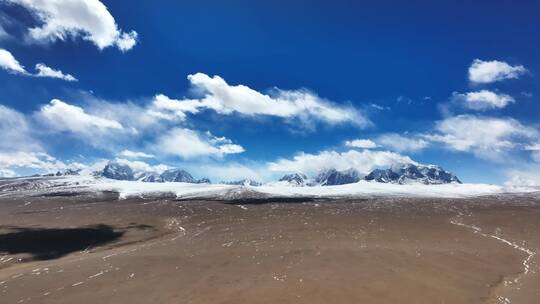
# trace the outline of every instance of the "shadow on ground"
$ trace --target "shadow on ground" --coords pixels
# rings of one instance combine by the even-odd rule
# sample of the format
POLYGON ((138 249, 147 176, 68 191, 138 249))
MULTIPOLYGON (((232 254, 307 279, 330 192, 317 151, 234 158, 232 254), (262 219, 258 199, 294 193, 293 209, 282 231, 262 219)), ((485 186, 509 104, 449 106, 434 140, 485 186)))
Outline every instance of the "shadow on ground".
POLYGON ((101 224, 99 225, 77 228, 50 229, 44 228, 9 228, 12 232, 0 234, 0 253, 5 254, 31 254, 33 259, 38 260, 46 260, 59 258, 73 252, 80 251, 85 249, 102 245, 112 242, 120 238, 125 233, 122 231, 116 231, 110 226, 101 224))

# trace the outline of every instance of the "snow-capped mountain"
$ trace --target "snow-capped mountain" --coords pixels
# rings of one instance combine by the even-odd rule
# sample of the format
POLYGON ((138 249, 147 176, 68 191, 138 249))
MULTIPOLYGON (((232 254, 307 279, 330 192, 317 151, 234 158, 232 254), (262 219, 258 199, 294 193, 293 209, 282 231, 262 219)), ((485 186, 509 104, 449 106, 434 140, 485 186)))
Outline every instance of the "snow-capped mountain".
POLYGON ((197 183, 212 183, 208 178, 204 178, 197 180, 188 172, 182 169, 169 169, 160 174, 156 172, 147 172, 141 171, 135 172, 129 165, 120 163, 115 161, 110 161, 98 175, 101 176, 112 179, 121 180, 134 181, 134 180, 153 183, 172 182, 197 183))
POLYGON ((202 178, 196 181, 197 184, 210 184, 212 183, 211 180, 205 177, 202 178))
POLYGON ((159 173, 151 172, 145 172, 139 176, 138 180, 144 182, 163 182, 163 181, 159 173))
MULTIPOLYGON (((406 164, 384 169, 375 169, 363 178, 359 172, 353 168, 343 171, 339 171, 333 168, 321 171, 315 178, 312 183, 307 176, 301 173, 286 174, 276 182, 274 182, 266 185, 299 186, 313 186, 317 185, 324 186, 349 184, 358 182, 362 179, 368 181, 374 181, 383 183, 406 184, 419 183, 428 185, 435 184, 462 183, 454 174, 434 165, 426 165, 406 164)), ((207 177, 197 180, 188 172, 182 169, 169 169, 160 174, 155 172, 144 172, 140 171, 136 172, 126 164, 120 163, 116 161, 110 161, 98 175, 111 179, 133 181, 134 180, 153 183, 174 182, 210 184, 211 182, 207 177)), ((262 186, 260 182, 249 179, 243 179, 238 181, 224 182, 222 184, 234 185, 257 186, 262 186)), ((55 176, 71 175, 79 175, 79 170, 67 170, 64 172, 59 172, 55 176)))
POLYGON ((375 181, 385 183, 410 184, 412 183, 433 184, 461 183, 457 176, 450 172, 446 171, 439 166, 431 165, 421 165, 408 164, 397 167, 393 167, 388 169, 374 169, 371 173, 364 177, 365 180, 370 181, 375 181))
POLYGON ((160 177, 162 182, 180 182, 191 183, 195 183, 196 181, 191 174, 186 171, 182 169, 170 169, 165 171, 160 175, 160 177))
POLYGON ((222 184, 229 185, 235 185, 252 186, 260 186, 262 185, 260 182, 249 179, 241 179, 243 180, 224 182, 222 182, 222 184))
POLYGON ((304 186, 308 185, 309 182, 307 176, 301 173, 293 173, 291 174, 287 174, 283 176, 283 177, 279 179, 279 182, 285 182, 289 184, 289 185, 298 186, 304 186))
POLYGON ((315 183, 324 186, 336 185, 340 185, 354 183, 358 182, 360 179, 360 175, 358 171, 352 168, 347 170, 342 171, 338 171, 335 169, 328 169, 321 172, 315 177, 315 183))
POLYGON ((104 168, 100 174, 101 176, 112 179, 121 180, 134 180, 135 178, 134 173, 130 166, 113 161, 110 161, 104 168))
POLYGON ((54 176, 67 176, 80 175, 80 174, 82 170, 80 169, 71 169, 69 168, 63 171, 58 171, 55 173, 49 173, 41 175, 37 174, 36 176, 45 176, 49 177, 54 176))
POLYGON ((212 182, 208 178, 204 178, 197 180, 194 179, 191 174, 184 170, 180 169, 171 169, 167 170, 160 174, 151 172, 145 173, 137 180, 144 182, 149 182, 153 183, 160 182, 179 182, 192 183, 209 184, 212 182))
POLYGON ((364 177, 364 179, 370 181, 374 181, 384 183, 389 183, 396 182, 400 177, 400 175, 390 169, 376 169, 374 170, 364 177))

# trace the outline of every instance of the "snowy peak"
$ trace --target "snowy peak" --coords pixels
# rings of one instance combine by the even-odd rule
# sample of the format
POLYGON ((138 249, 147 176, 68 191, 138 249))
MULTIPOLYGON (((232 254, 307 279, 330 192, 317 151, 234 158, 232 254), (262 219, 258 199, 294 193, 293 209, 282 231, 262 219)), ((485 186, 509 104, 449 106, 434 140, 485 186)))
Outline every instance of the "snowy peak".
POLYGON ((107 178, 119 180, 134 180, 134 173, 132 169, 127 165, 118 163, 114 161, 110 161, 104 168, 102 172, 101 173, 102 176, 107 178))
POLYGON ((221 183, 223 184, 230 185, 234 185, 251 186, 259 186, 263 185, 259 182, 249 179, 241 179, 243 180, 224 182, 221 183))
POLYGON ((211 180, 205 177, 203 178, 202 178, 196 181, 195 183, 200 184, 211 184, 211 180))
POLYGON ((292 185, 297 186, 304 186, 308 184, 308 180, 307 176, 301 173, 291 173, 293 174, 288 174, 284 175, 281 179, 278 180, 281 182, 286 182, 292 185))
POLYGON ((358 182, 360 179, 360 175, 358 171, 352 168, 347 170, 342 171, 338 171, 335 169, 328 169, 321 172, 315 177, 315 182, 320 185, 325 186, 336 185, 340 185, 354 183, 358 182))
POLYGON ((383 183, 391 183, 398 180, 400 176, 399 174, 395 172, 391 169, 376 169, 363 178, 366 180, 371 181, 375 181, 383 183))
POLYGON ((462 183, 453 173, 444 170, 440 166, 429 165, 427 166, 423 165, 407 164, 400 167, 394 167, 387 169, 376 169, 363 178, 368 181, 375 181, 385 183, 408 184, 412 183, 433 184, 462 183))
POLYGON ((69 168, 64 171, 64 172, 59 171, 55 174, 58 176, 65 176, 80 175, 80 174, 82 170, 80 169, 73 169, 69 168))
POLYGON ((172 169, 164 171, 162 174, 154 173, 146 173, 142 176, 138 180, 145 182, 149 182, 153 183, 158 182, 177 182, 194 183, 205 184, 209 184, 212 182, 208 178, 204 178, 197 180, 194 179, 191 174, 184 170, 180 169, 172 169))
POLYGON ((101 176, 112 179, 118 180, 139 181, 152 183, 173 182, 196 183, 212 183, 208 178, 204 178, 197 180, 188 172, 182 169, 169 169, 160 174, 156 172, 147 172, 141 171, 135 172, 129 165, 120 163, 115 161, 110 161, 99 174, 101 176))
POLYGON ((143 173, 143 174, 139 176, 138 180, 144 182, 163 182, 162 178, 161 178, 160 174, 151 172, 147 173, 143 173))
POLYGON ((160 175, 160 177, 162 182, 180 182, 191 183, 195 183, 196 181, 191 174, 186 171, 182 169, 170 169, 165 171, 160 175))

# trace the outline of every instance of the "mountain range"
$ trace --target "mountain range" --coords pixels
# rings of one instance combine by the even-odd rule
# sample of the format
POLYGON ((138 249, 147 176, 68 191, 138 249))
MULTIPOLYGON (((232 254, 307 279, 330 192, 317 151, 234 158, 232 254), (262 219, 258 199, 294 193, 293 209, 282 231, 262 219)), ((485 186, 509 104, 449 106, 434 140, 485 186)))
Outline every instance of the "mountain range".
MULTIPOLYGON (((364 176, 355 169, 352 168, 347 170, 339 171, 333 168, 323 170, 316 175, 312 180, 302 173, 292 173, 284 175, 279 181, 271 184, 279 185, 298 186, 329 186, 356 183, 362 180, 381 183, 404 184, 412 184, 417 183, 429 185, 434 184, 461 183, 460 179, 454 174, 436 165, 405 164, 383 169, 375 169, 368 174, 364 176)), ((208 178, 196 179, 188 172, 182 169, 168 169, 161 173, 151 172, 135 172, 130 166, 114 161, 110 161, 102 170, 96 173, 96 175, 112 179, 121 180, 149 182, 173 182, 196 183, 212 183, 208 178)), ((236 181, 221 182, 222 184, 252 186, 261 186, 262 183, 249 179, 243 179, 236 181)), ((72 170, 66 170, 62 175, 78 174, 78 171, 72 170)))
POLYGON ((407 164, 399 167, 392 167, 388 169, 376 169, 364 177, 365 180, 370 181, 375 181, 385 183, 408 184, 414 183, 431 184, 462 183, 457 176, 450 172, 446 171, 439 166, 431 165, 426 166, 420 165, 407 164))
POLYGON ((129 165, 119 163, 114 161, 110 161, 101 172, 97 172, 97 175, 112 179, 133 181, 136 180, 144 182, 173 182, 196 183, 212 183, 208 178, 196 179, 188 172, 182 169, 168 169, 161 173, 151 172, 143 172, 135 173, 129 165))

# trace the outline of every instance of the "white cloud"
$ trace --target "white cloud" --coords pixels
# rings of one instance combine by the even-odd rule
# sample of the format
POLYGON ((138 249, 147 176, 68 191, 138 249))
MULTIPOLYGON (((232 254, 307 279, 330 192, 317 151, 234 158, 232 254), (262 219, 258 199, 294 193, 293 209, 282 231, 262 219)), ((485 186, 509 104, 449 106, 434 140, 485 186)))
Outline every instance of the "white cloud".
POLYGON ((506 173, 508 178, 504 185, 517 187, 521 186, 528 187, 540 187, 540 166, 537 164, 529 164, 529 166, 525 168, 515 169, 510 170, 506 173))
POLYGON ((34 138, 32 134, 32 130, 28 121, 24 115, 13 109, 0 105, 0 132, 1 136, 0 145, 0 151, 42 151, 39 141, 34 138))
POLYGON ((68 131, 81 134, 90 135, 94 135, 96 132, 101 133, 118 130, 122 130, 123 126, 119 122, 86 113, 84 109, 80 107, 68 104, 58 99, 53 99, 49 104, 42 106, 38 115, 49 125, 54 129, 58 131, 68 131))
POLYGON ((136 45, 138 37, 138 33, 134 31, 132 31, 127 33, 123 32, 117 37, 116 41, 116 45, 120 50, 124 52, 129 50, 133 48, 136 45))
MULTIPOLYGON (((6 31, 2 25, 1 23, 0 26, 0 41, 10 37, 8 33, 6 31)), ((0 20, 1 22, 1 18, 0 20)))
POLYGON ((63 162, 58 160, 51 156, 45 153, 37 152, 30 152, 19 151, 15 152, 0 152, 0 168, 5 169, 24 168, 28 168, 37 170, 43 172, 54 172, 58 170, 66 169, 67 165, 63 162))
POLYGON ((367 139, 353 139, 355 140, 347 141, 346 140, 345 145, 349 147, 359 148, 368 149, 376 148, 377 147, 376 143, 371 140, 367 139))
POLYGON ((213 182, 230 181, 235 181, 243 179, 249 179, 261 182, 271 180, 272 176, 265 168, 256 165, 252 166, 247 166, 243 164, 233 163, 229 163, 225 164, 197 164, 185 166, 191 172, 196 172, 200 175, 210 178, 213 182))
POLYGON ((169 120, 176 120, 183 121, 186 117, 186 113, 198 113, 200 108, 205 106, 198 100, 194 99, 190 100, 175 100, 168 97, 162 94, 159 94, 154 97, 151 108, 148 110, 150 115, 154 116, 158 118, 169 120))
POLYGON ((110 120, 119 122, 125 129, 131 130, 160 132, 162 127, 164 127, 162 119, 154 116, 150 112, 149 108, 146 106, 137 104, 130 101, 124 102, 111 102, 100 99, 88 94, 83 93, 80 100, 84 100, 86 107, 86 111, 90 112, 94 115, 110 120))
POLYGON ((10 52, 4 49, 0 49, 0 68, 12 73, 24 74, 28 74, 24 67, 19 62, 10 52))
POLYGON ((525 150, 532 151, 540 151, 540 143, 533 143, 525 145, 523 149, 525 150))
POLYGON ((69 38, 80 37, 95 44, 100 50, 111 46, 115 46, 122 51, 126 51, 132 48, 136 44, 137 38, 137 34, 135 31, 125 32, 119 29, 114 18, 109 12, 106 6, 98 0, 6 0, 9 2, 21 5, 31 11, 42 24, 39 26, 29 29, 29 37, 34 40, 41 41, 47 41, 66 40, 69 38))
POLYGON ((502 157, 511 149, 517 147, 519 142, 523 140, 527 141, 538 136, 538 132, 531 128, 523 125, 514 119, 506 118, 501 118, 479 117, 471 115, 459 115, 439 121, 436 125, 437 133, 424 136, 431 141, 446 143, 447 147, 454 150, 474 153, 478 157, 494 160, 502 160, 502 157))
POLYGON ((66 133, 85 144, 101 149, 111 151, 118 151, 120 147, 124 147, 129 144, 133 144, 139 138, 139 131, 133 128, 126 128, 118 121, 109 118, 103 117, 97 113, 90 112, 86 109, 78 106, 69 104, 57 99, 53 99, 50 103, 42 106, 39 111, 35 113, 34 117, 45 134, 66 133))
POLYGON ((40 141, 36 139, 33 128, 30 122, 22 113, 4 106, 0 104, 0 132, 1 136, 0 145, 0 171, 4 171, 0 175, 8 176, 20 169, 31 169, 32 171, 47 172, 54 171, 65 167, 64 163, 45 153, 40 141))
POLYGON ((385 146, 399 152, 410 151, 412 152, 422 150, 429 146, 429 142, 424 139, 420 138, 415 138, 407 137, 397 134, 392 133, 390 134, 386 134, 382 135, 376 140, 380 145, 385 146))
POLYGON ((245 150, 242 146, 235 144, 226 144, 218 147, 220 153, 225 154, 236 154, 244 152, 245 150))
MULTIPOLYGON (((152 172, 159 173, 159 174, 170 168, 169 166, 162 164, 155 165, 151 165, 145 162, 141 161, 134 161, 126 159, 118 158, 116 158, 115 161, 121 164, 128 165, 135 173, 142 172, 152 172)), ((104 165, 100 167, 103 169, 104 165)), ((99 162, 100 165, 103 162, 99 162)))
POLYGON ((157 142, 154 148, 157 149, 156 153, 161 153, 171 155, 179 156, 183 158, 191 158, 203 156, 215 156, 220 157, 226 154, 233 154, 240 153, 245 151, 243 147, 230 143, 228 139, 224 145, 214 137, 199 133, 193 130, 182 128, 176 128, 171 130, 166 134, 158 138, 157 142))
POLYGON ((154 158, 155 156, 151 154, 146 154, 148 153, 134 151, 128 150, 124 150, 119 153, 120 156, 133 159, 144 158, 154 158))
POLYGON ((532 143, 529 143, 524 145, 523 150, 531 152, 530 153, 530 155, 533 161, 540 164, 540 143, 536 142, 532 143))
POLYGON ((378 104, 372 103, 368 105, 370 106, 370 107, 380 111, 387 110, 389 110, 392 109, 388 106, 382 106, 378 104))
POLYGON ((323 121, 330 124, 350 123, 362 127, 370 126, 370 120, 354 108, 335 105, 306 90, 291 90, 293 91, 274 89, 271 95, 261 93, 243 85, 229 85, 225 80, 218 76, 211 77, 202 73, 187 76, 194 90, 203 94, 203 98, 197 99, 175 100, 162 95, 157 95, 154 100, 154 109, 153 114, 166 119, 176 119, 183 120, 187 113, 196 113, 201 109, 211 109, 221 114, 229 115, 235 112, 248 116, 264 115, 285 118, 299 118, 303 123, 307 124, 314 120, 323 121))
POLYGON ((69 74, 64 74, 62 71, 51 68, 42 63, 37 63, 39 64, 36 64, 35 68, 37 72, 34 76, 41 77, 45 77, 56 78, 71 82, 79 81, 75 78, 75 77, 69 74))
POLYGON ((291 159, 280 159, 274 162, 267 163, 269 171, 286 172, 301 172, 305 174, 311 175, 315 174, 324 169, 330 168, 334 168, 338 170, 344 170, 354 168, 363 174, 367 174, 376 168, 383 167, 387 167, 398 164, 412 163, 416 163, 407 156, 401 155, 393 152, 385 151, 380 151, 364 150, 362 151, 350 150, 346 152, 323 151, 316 154, 300 153, 296 155, 291 159))
POLYGON ((42 63, 38 63, 35 67, 36 71, 36 74, 32 74, 28 72, 10 52, 4 49, 0 49, 0 68, 5 70, 11 73, 19 74, 28 76, 41 77, 56 78, 61 79, 67 81, 78 81, 75 77, 69 74, 64 74, 61 70, 56 70, 42 63))
POLYGON ((472 63, 468 70, 469 74, 469 80, 473 83, 490 83, 507 79, 514 79, 518 78, 527 71, 523 65, 512 66, 505 62, 495 60, 491 61, 484 61, 479 59, 475 59, 472 63))
POLYGON ((540 187, 540 142, 533 142, 528 144, 524 145, 523 150, 530 152, 531 160, 525 162, 521 162, 517 167, 507 171, 508 179, 505 184, 509 186, 521 186, 536 187, 540 187))
POLYGON ((470 109, 477 110, 481 110, 498 109, 506 107, 508 104, 516 102, 512 96, 505 94, 498 94, 494 92, 487 90, 480 90, 482 91, 470 92, 464 94, 454 93, 452 97, 454 101, 462 103, 466 107, 470 109))
POLYGON ((5 178, 16 177, 17 175, 18 174, 14 171, 9 169, 0 169, 0 176, 1 178, 5 178))

